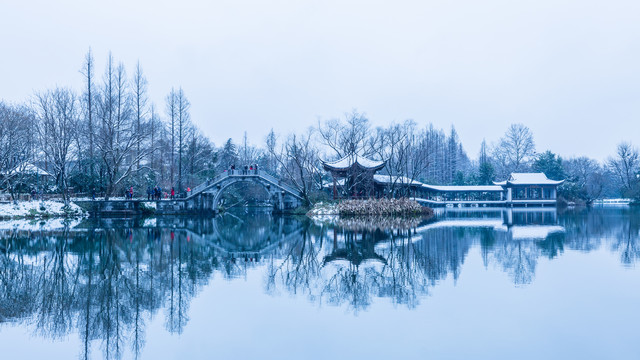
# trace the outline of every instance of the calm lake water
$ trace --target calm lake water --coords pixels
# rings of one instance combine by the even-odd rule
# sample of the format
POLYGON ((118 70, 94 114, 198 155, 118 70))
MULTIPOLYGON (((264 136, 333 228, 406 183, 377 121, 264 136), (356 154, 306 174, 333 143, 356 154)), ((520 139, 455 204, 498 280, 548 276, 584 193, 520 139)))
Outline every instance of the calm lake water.
POLYGON ((441 210, 434 219, 403 223, 388 221, 395 230, 372 230, 384 221, 345 221, 337 225, 315 223, 305 218, 279 217, 264 212, 232 213, 214 218, 101 219, 58 230, 0 230, 0 359, 131 359, 269 358, 286 359, 435 359, 640 359, 640 212, 626 208, 600 208, 568 211, 494 210, 487 211, 441 210))

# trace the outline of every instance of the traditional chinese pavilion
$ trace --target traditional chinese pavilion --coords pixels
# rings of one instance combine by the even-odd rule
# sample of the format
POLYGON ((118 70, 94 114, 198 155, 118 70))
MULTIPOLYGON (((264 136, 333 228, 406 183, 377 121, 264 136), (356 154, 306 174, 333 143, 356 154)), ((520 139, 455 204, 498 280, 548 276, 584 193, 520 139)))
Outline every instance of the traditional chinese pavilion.
POLYGON ((330 173, 333 181, 333 198, 342 197, 365 198, 375 196, 375 186, 374 175, 386 165, 385 161, 372 160, 355 154, 351 154, 335 161, 322 161, 323 168, 330 173))
POLYGON ((503 187, 506 191, 506 199, 508 203, 516 204, 521 203, 555 203, 557 198, 557 186, 562 184, 565 180, 551 180, 543 173, 512 173, 507 180, 500 182, 494 182, 495 185, 503 187))

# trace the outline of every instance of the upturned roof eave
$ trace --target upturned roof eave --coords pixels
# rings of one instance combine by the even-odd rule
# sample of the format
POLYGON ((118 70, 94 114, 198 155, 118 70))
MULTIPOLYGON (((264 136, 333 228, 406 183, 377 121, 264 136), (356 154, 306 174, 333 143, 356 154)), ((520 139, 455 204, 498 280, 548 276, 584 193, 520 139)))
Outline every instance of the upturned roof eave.
POLYGON ((369 160, 372 162, 380 162, 380 164, 371 167, 363 165, 359 160, 357 154, 354 159, 349 166, 336 166, 332 164, 339 163, 348 158, 354 155, 350 155, 342 158, 338 160, 330 162, 325 160, 320 160, 325 170, 342 171, 347 170, 353 166, 356 165, 363 169, 368 170, 379 170, 385 167, 387 160, 369 160))

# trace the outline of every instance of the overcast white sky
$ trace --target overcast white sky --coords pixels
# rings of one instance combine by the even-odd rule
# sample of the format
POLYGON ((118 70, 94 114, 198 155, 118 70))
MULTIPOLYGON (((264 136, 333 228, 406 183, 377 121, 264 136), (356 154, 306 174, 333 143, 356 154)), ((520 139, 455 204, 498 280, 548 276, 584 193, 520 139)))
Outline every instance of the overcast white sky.
POLYGON ((230 136, 239 141, 247 129, 250 141, 260 144, 270 128, 281 134, 304 130, 319 119, 335 118, 355 108, 366 113, 375 126, 410 118, 422 125, 431 122, 447 131, 454 124, 469 155, 475 158, 482 138, 495 142, 511 122, 521 122, 533 129, 538 151, 549 149, 564 156, 587 155, 601 160, 614 152, 617 143, 624 140, 640 145, 640 0, 540 0, 340 1, 194 1, 0 0, 0 99, 17 103, 29 98, 35 91, 58 85, 80 89, 83 81, 79 72, 85 52, 92 47, 100 76, 109 50, 131 70, 139 59, 148 78, 151 100, 164 111, 164 98, 172 86, 182 86, 192 105, 192 119, 218 145, 230 136))

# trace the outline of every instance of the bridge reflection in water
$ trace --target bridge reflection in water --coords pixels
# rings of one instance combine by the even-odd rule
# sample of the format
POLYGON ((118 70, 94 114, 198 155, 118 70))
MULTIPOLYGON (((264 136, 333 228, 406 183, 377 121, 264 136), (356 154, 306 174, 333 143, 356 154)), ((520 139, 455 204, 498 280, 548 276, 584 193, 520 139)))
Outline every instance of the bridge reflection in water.
POLYGON ((230 281, 242 281, 249 271, 258 270, 264 278, 264 291, 270 294, 288 293, 302 295, 312 302, 344 306, 356 313, 365 310, 378 298, 389 298, 396 304, 412 308, 417 306, 441 280, 451 277, 457 279, 470 252, 477 248, 485 266, 494 265, 506 272, 515 285, 525 286, 533 281, 538 258, 557 258, 567 249, 590 251, 604 246, 617 254, 625 267, 640 260, 640 216, 625 210, 571 212, 559 215, 555 210, 533 211, 525 209, 477 211, 472 209, 441 209, 434 218, 383 229, 366 226, 358 228, 356 220, 346 226, 318 223, 302 218, 273 216, 270 212, 230 213, 212 218, 103 219, 85 222, 75 227, 49 231, 0 230, 1 267, 0 322, 26 322, 48 337, 62 338, 73 332, 78 333, 85 344, 81 352, 87 356, 97 340, 106 357, 117 357, 127 349, 140 354, 144 343, 144 326, 155 316, 164 316, 166 330, 181 334, 189 320, 189 304, 217 273, 230 281))

